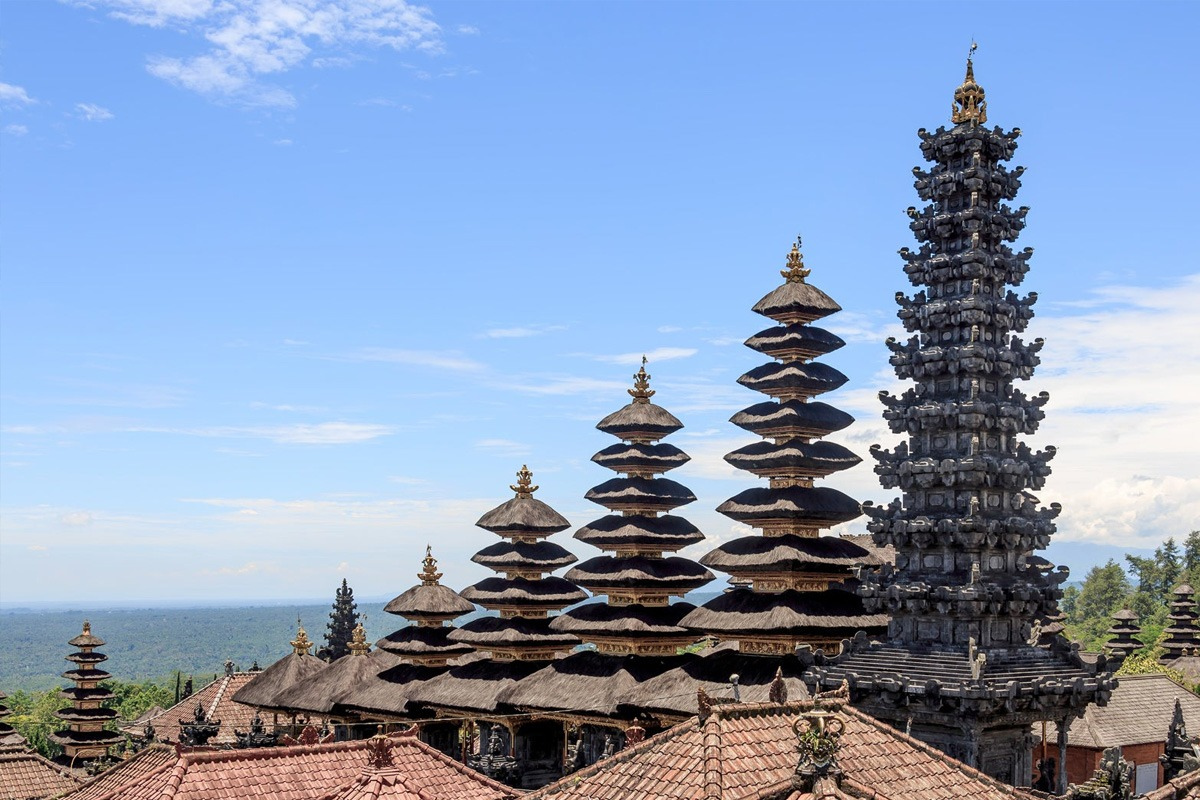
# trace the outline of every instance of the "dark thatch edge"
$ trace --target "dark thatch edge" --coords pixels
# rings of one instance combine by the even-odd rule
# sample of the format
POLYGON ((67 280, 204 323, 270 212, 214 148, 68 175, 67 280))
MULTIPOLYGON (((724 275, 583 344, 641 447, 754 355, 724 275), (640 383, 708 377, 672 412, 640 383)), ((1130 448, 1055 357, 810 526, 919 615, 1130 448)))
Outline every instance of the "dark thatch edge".
POLYGON ((704 535, 694 524, 682 517, 668 514, 655 517, 643 515, 623 515, 611 514, 594 521, 576 531, 573 538, 604 550, 640 545, 661 546, 663 552, 670 552, 704 540, 704 535))
POLYGON ((449 636, 456 629, 451 627, 406 626, 376 641, 376 647, 401 656, 418 656, 422 655, 435 656, 444 655, 448 657, 465 654, 473 650, 470 646, 450 640, 449 636))
POLYGON ((769 471, 787 470, 790 475, 825 475, 849 469, 861 463, 862 459, 847 448, 839 444, 827 441, 805 442, 794 440, 785 443, 777 443, 768 441, 756 442, 733 451, 724 456, 724 460, 736 468, 757 474, 769 471))
POLYGON ((587 595, 570 581, 558 576, 546 576, 539 579, 493 577, 487 578, 463 590, 461 594, 465 598, 487 608, 498 606, 521 605, 540 608, 560 608, 586 599, 587 595))
POLYGON ((600 594, 606 589, 639 588, 663 588, 683 593, 704 585, 715 577, 711 572, 690 559, 675 556, 660 558, 644 556, 617 556, 601 555, 588 560, 570 570, 567 574, 567 578, 600 594))
POLYGON ((625 439, 633 436, 649 435, 657 440, 683 428, 683 424, 673 415, 661 407, 652 403, 640 403, 632 402, 604 418, 595 426, 601 431, 625 439))
POLYGON ((777 390, 786 390, 811 396, 835 390, 845 384, 850 379, 842 373, 829 365, 819 362, 805 363, 794 361, 785 363, 771 362, 755 368, 738 378, 738 383, 752 390, 771 395, 777 390))
POLYGON ((593 635, 609 636, 618 634, 651 639, 657 636, 668 636, 674 638, 691 632, 681 626, 680 621, 696 607, 686 601, 664 606, 644 606, 639 604, 624 606, 612 606, 606 603, 597 602, 583 604, 554 618, 551 623, 551 629, 575 635, 586 641, 593 635))
POLYGON ((859 503, 838 490, 827 487, 792 486, 780 488, 755 487, 742 492, 718 506, 717 511, 737 521, 772 519, 820 524, 835 524, 853 520, 862 514, 859 503))
POLYGON ((824 329, 803 323, 788 324, 771 327, 758 332, 744 342, 747 347, 772 357, 778 352, 801 350, 809 354, 809 357, 816 357, 830 353, 845 346, 845 341, 840 337, 824 329))
POLYGON ((844 429, 854 422, 853 416, 824 402, 806 402, 799 400, 790 400, 782 402, 766 401, 749 407, 733 415, 730 420, 734 424, 752 433, 774 437, 778 433, 790 430, 816 431, 824 435, 844 429))
POLYGON ((715 634, 723 638, 736 639, 740 635, 781 635, 798 636, 818 634, 822 637, 851 638, 857 631, 880 632, 887 626, 888 614, 867 614, 859 597, 841 588, 832 588, 819 592, 804 592, 793 590, 767 593, 741 588, 726 592, 691 612, 681 621, 682 625, 699 632, 715 634))
POLYGON ((751 309, 755 312, 776 320, 796 314, 801 314, 810 319, 822 318, 842 310, 839 304, 818 288, 808 283, 788 281, 771 291, 757 302, 751 309))
POLYGON ((638 684, 679 665, 684 657, 612 656, 590 651, 583 651, 555 661, 501 693, 498 699, 503 705, 521 709, 552 710, 613 716, 624 698, 629 695, 638 684))
POLYGON ((451 588, 440 585, 426 585, 422 584, 411 588, 391 600, 384 608, 385 612, 398 615, 409 619, 434 618, 452 619, 472 612, 476 609, 473 604, 463 598, 451 588))
POLYGON ((655 474, 660 474, 676 468, 690 461, 690 457, 683 451, 674 445, 662 442, 653 444, 647 443, 621 443, 612 445, 596 453, 591 459, 594 463, 617 472, 649 472, 655 474))
POLYGON ((388 651, 376 651, 368 655, 348 654, 329 664, 324 670, 278 694, 273 702, 278 706, 289 709, 328 714, 340 699, 353 691, 358 684, 394 666, 399 660, 397 656, 388 651))
POLYGON ((449 640, 469 644, 478 649, 528 647, 532 649, 550 647, 569 647, 580 643, 576 637, 552 630, 550 618, 531 619, 519 617, 505 618, 489 616, 474 619, 451 633, 449 640))
POLYGON ((502 573, 511 567, 526 567, 539 568, 544 572, 549 572, 574 563, 578 560, 575 555, 556 543, 543 540, 532 542, 503 540, 481 550, 470 559, 474 562, 502 573))
POLYGON ((825 571, 833 573, 848 573, 850 569, 860 564, 874 566, 880 563, 879 555, 852 540, 829 536, 819 537, 807 537, 791 534, 779 536, 745 536, 723 544, 701 558, 701 564, 726 573, 796 571, 825 571))
POLYGON ((570 528, 570 522, 547 504, 533 497, 515 497, 485 513, 476 523, 477 526, 498 534, 530 532, 549 534, 570 528))
POLYGON ((291 687, 307 680, 328 666, 325 662, 309 654, 298 655, 291 653, 266 668, 233 695, 233 701, 243 704, 263 708, 282 708, 275 703, 277 697, 291 687))

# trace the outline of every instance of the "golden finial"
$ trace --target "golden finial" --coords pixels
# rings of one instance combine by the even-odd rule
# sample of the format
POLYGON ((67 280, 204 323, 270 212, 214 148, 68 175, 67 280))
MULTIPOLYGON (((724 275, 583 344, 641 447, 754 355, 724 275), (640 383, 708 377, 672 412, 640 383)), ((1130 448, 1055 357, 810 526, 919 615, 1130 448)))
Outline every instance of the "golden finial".
POLYGON ((308 655, 309 651, 312 646, 312 642, 308 638, 305 630, 300 623, 299 617, 297 621, 298 631, 296 638, 289 643, 294 649, 294 655, 308 655))
POLYGON ((516 473, 518 480, 516 485, 510 485, 510 489, 516 493, 516 497, 520 499, 528 499, 538 490, 539 486, 532 484, 532 473, 525 464, 520 471, 516 473))
POLYGON ((86 620, 83 622, 82 633, 84 635, 90 635, 91 633, 90 621, 86 620))
POLYGON ((626 391, 633 397, 633 403, 649 403, 650 399, 656 392, 649 388, 649 381, 651 376, 646 372, 645 367, 647 363, 647 357, 643 354, 641 367, 638 372, 634 374, 634 388, 626 391))
POLYGON ((427 586, 438 585, 439 580, 444 574, 436 570, 437 560, 431 555, 431 546, 427 544, 426 553, 423 562, 423 567, 421 572, 417 576, 422 582, 422 584, 427 586))
POLYGON ((955 91, 952 107, 952 122, 956 124, 967 122, 981 124, 987 121, 987 105, 983 88, 976 83, 973 71, 973 56, 978 44, 972 41, 967 62, 965 80, 955 91))
POLYGON ((781 271, 781 275, 790 283, 803 283, 810 274, 811 270, 804 267, 803 259, 801 251, 802 240, 798 235, 787 258, 787 269, 781 271))
POLYGON ((365 629, 361 621, 359 622, 352 632, 352 636, 347 646, 351 654, 356 655, 367 655, 370 651, 370 645, 367 643, 365 629))

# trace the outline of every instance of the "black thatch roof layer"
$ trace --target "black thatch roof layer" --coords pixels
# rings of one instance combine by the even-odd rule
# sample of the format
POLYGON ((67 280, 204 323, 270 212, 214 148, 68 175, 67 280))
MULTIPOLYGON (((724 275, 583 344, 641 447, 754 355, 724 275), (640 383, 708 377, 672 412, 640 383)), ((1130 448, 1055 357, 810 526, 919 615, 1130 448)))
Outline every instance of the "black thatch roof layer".
POLYGON ((277 707, 326 714, 330 713, 341 698, 353 692, 354 687, 363 681, 374 676, 398 663, 398 656, 386 651, 377 651, 370 654, 358 655, 352 653, 341 657, 307 679, 296 684, 277 695, 274 702, 277 707))
POLYGON ((765 296, 754 305, 753 311, 785 324, 809 322, 832 314, 842 310, 840 306, 821 290, 807 283, 787 281, 765 296))
POLYGON ((772 362, 750 370, 738 379, 738 383, 750 389, 775 397, 795 397, 801 394, 810 397, 837 389, 848 381, 847 376, 832 367, 819 362, 805 363, 795 361, 784 363, 772 362))
POLYGON ((646 475, 661 474, 689 462, 690 457, 676 446, 665 443, 618 443, 604 449, 595 454, 592 459, 594 463, 620 473, 630 473, 646 475))
POLYGON ((407 663, 399 663, 375 676, 366 678, 346 692, 337 703, 340 708, 359 709, 393 715, 410 715, 413 710, 409 705, 409 695, 426 681, 448 671, 451 666, 429 666, 407 663))
POLYGON ((655 441, 681 429, 683 425, 678 419, 660 406, 647 402, 633 402, 600 420, 596 427, 603 432, 608 433, 624 440, 634 440, 655 441))
POLYGON ((547 535, 570 528, 570 522, 544 502, 530 496, 512 498, 484 514, 476 523, 477 527, 502 535, 529 533, 542 533, 547 535))
POLYGON ((525 606, 533 608, 560 608, 586 599, 586 594, 570 581, 553 575, 538 579, 491 577, 482 580, 462 591, 462 597, 487 608, 506 606, 525 606))
POLYGON ((584 650, 553 662, 501 693, 498 699, 502 705, 515 708, 583 712, 606 716, 615 715, 620 705, 632 692, 637 685, 678 665, 681 657, 610 656, 584 650))
POLYGON ((419 626, 411 625, 400 629, 378 640, 374 646, 400 656, 440 656, 451 657, 465 654, 472 651, 472 646, 453 641, 449 637, 455 628, 419 626))
POLYGON ((585 498, 612 510, 649 511, 664 512, 692 502, 696 499, 693 493, 683 485, 666 478, 617 477, 609 480, 591 489, 585 494, 585 498))
POLYGON ((516 682, 521 681, 545 666, 545 662, 515 661, 496 661, 489 659, 482 659, 454 667, 421 683, 409 692, 409 706, 433 706, 470 713, 495 712, 500 708, 499 697, 516 682))
POLYGON ((542 572, 549 572, 574 563, 579 559, 559 544, 543 540, 532 542, 506 540, 494 544, 478 552, 471 560, 479 564, 499 572, 505 572, 519 568, 536 569, 542 572))
POLYGON ((730 420, 734 424, 748 431, 767 438, 785 439, 790 438, 818 438, 846 428, 855 421, 852 416, 823 402, 806 402, 799 400, 789 400, 779 403, 767 401, 753 405, 733 415, 730 420))
POLYGON ((452 632, 449 637, 451 641, 467 643, 479 650, 560 647, 569 648, 579 643, 574 636, 551 630, 551 618, 497 617, 488 616, 475 619, 452 632))
POLYGON ((861 515, 859 503, 838 490, 827 487, 792 486, 780 488, 757 487, 746 490, 721 504, 716 510, 737 521, 765 520, 791 520, 825 526, 841 523, 854 519, 861 515))
POLYGON ((81 634, 69 640, 67 644, 73 647, 103 647, 106 643, 104 640, 92 634, 91 631, 90 623, 85 621, 81 634))
POLYGON ((770 689, 778 669, 781 673, 790 703, 810 696, 802 679, 806 666, 794 656, 758 656, 744 654, 733 648, 722 648, 700 656, 690 656, 677 667, 637 684, 628 694, 620 710, 627 714, 652 712, 690 716, 697 713, 697 690, 703 688, 710 698, 729 699, 733 697, 732 676, 737 676, 740 699, 742 703, 765 703, 770 701, 770 689))
POLYGON ((831 588, 820 592, 805 592, 790 590, 779 592, 757 592, 747 589, 734 589, 719 596, 688 614, 681 622, 685 627, 735 640, 740 635, 814 636, 851 638, 858 630, 887 626, 887 614, 869 614, 864 611, 861 599, 852 593, 838 588, 831 588))
POLYGON ((875 553, 850 540, 834 537, 807 537, 791 534, 777 536, 746 536, 721 545, 701 558, 701 563, 716 570, 737 575, 749 575, 754 573, 807 572, 822 572, 839 573, 848 577, 848 571, 859 564, 877 565, 881 562, 875 553))
POLYGON ((810 359, 832 352, 844 346, 845 342, 840 337, 823 329, 802 324, 793 324, 784 326, 776 326, 763 330, 746 340, 745 345, 768 356, 781 359, 790 358, 810 359))
POLYGON ((585 641, 594 636, 610 637, 616 634, 637 637, 678 636, 687 631, 680 624, 681 620, 696 607, 691 604, 683 602, 662 606, 646 606, 640 605, 612 606, 606 603, 597 602, 584 604, 555 617, 550 624, 552 629, 577 636, 585 641))
POLYGON ((233 698, 236 703, 264 708, 284 708, 276 703, 278 696, 295 685, 303 683, 328 666, 324 661, 306 653, 300 654, 290 653, 265 669, 236 693, 233 698))
POLYGON ((727 462, 736 468, 748 471, 760 477, 775 475, 797 475, 824 476, 853 467, 861 462, 861 458, 842 445, 826 441, 807 442, 794 440, 778 444, 770 441, 756 442, 733 451, 724 457, 727 462))
POLYGON ((452 619, 475 611, 474 605, 449 588, 438 584, 431 585, 423 584, 409 589, 393 599, 384 607, 384 611, 411 619, 452 619))
POLYGON ((705 535, 690 522, 683 517, 668 515, 653 517, 642 515, 608 515, 588 524, 576 531, 573 538, 598 548, 611 550, 635 547, 661 547, 663 552, 672 552, 703 540, 705 535))
POLYGON ((567 574, 567 578, 587 588, 594 593, 602 594, 609 590, 660 587, 680 596, 703 585, 714 578, 713 574, 693 561, 682 557, 614 556, 602 555, 588 560, 570 570, 567 574))

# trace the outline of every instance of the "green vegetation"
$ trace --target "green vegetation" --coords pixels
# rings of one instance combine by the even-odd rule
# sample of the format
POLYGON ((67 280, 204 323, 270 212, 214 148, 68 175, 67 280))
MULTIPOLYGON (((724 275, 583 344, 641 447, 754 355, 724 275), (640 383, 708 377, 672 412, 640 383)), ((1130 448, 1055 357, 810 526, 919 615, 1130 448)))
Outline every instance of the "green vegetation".
POLYGON ((1080 642, 1085 650, 1098 652, 1109 637, 1106 632, 1111 625, 1111 615, 1126 606, 1139 615, 1142 632, 1138 638, 1147 646, 1127 662, 1131 670, 1150 656, 1145 655, 1158 644, 1166 627, 1171 589, 1183 581, 1200 588, 1200 531, 1192 531, 1186 538, 1182 552, 1174 539, 1169 537, 1150 557, 1126 555, 1125 560, 1137 584, 1132 582, 1121 565, 1111 560, 1106 565, 1092 568, 1080 586, 1067 586, 1060 606, 1066 617, 1066 631, 1069 638, 1080 642))

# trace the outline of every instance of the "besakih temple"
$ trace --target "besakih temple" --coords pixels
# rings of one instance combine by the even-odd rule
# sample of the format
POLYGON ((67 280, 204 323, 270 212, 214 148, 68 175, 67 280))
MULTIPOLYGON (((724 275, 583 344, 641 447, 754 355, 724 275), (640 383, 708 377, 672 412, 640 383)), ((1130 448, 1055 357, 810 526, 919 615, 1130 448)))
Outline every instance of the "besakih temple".
POLYGON ((1164 651, 1160 658, 1160 662, 1166 664, 1185 656, 1195 655, 1200 645, 1200 628, 1197 623, 1198 613, 1195 598, 1195 591, 1187 582, 1174 587, 1171 592, 1171 599, 1169 605, 1168 624, 1164 632, 1165 636, 1162 645, 1164 651))
POLYGON ((1059 506, 1039 507, 1033 492, 1043 487, 1054 448, 1034 453, 1019 438, 1036 432, 1048 394, 1030 398, 1012 384, 1032 377, 1043 341, 1025 342, 1017 336, 1029 323, 1036 294, 1020 297, 1007 288, 1023 281, 1032 249, 1016 253, 1007 244, 1023 229, 1027 208, 1013 209, 1004 203, 1017 195, 1022 169, 1007 170, 1020 130, 986 129, 987 103, 968 59, 965 81, 955 90, 951 128, 919 132, 922 152, 932 169, 914 168, 916 190, 927 206, 908 210, 920 249, 900 251, 909 281, 920 290, 910 298, 898 292, 899 316, 912 337, 904 342, 888 341, 897 377, 915 384, 898 397, 881 392, 889 427, 908 438, 891 451, 872 447, 882 486, 904 494, 887 506, 867 508, 875 542, 895 546, 895 565, 865 571, 860 591, 867 608, 891 614, 886 641, 871 643, 859 636, 848 653, 811 671, 813 684, 826 688, 848 681, 854 705, 1002 781, 1022 786, 1031 783, 1030 726, 1041 721, 1056 721, 1062 731, 1092 703, 1104 703, 1116 682, 1104 670, 1104 658, 1088 667, 1061 637, 1049 650, 1031 643, 1034 621, 1055 615, 1066 573, 1030 563, 1031 555, 1049 544, 1059 506))
POLYGON ((103 640, 92 634, 90 622, 84 621, 81 634, 68 641, 68 645, 78 649, 65 657, 75 666, 61 675, 74 683, 74 687, 62 689, 60 696, 70 701, 72 706, 56 712, 55 716, 67 723, 67 727, 51 734, 49 739, 63 748, 62 761, 72 767, 82 766, 84 762, 109 756, 109 748, 123 741, 123 737, 118 732, 105 730, 105 725, 117 717, 117 711, 101 706, 105 701, 113 699, 115 695, 98 684, 112 676, 97 665, 107 660, 107 656, 95 651, 106 644, 103 640))
POLYGON ((814 485, 814 481, 855 466, 862 460, 845 447, 821 439, 852 424, 852 416, 813 398, 841 387, 848 378, 830 366, 813 360, 845 346, 839 337, 810 323, 838 312, 841 306, 808 281, 798 239, 788 256, 784 283, 763 297, 752 310, 779 323, 748 338, 746 346, 774 359, 740 377, 738 382, 771 398, 735 414, 731 422, 765 439, 734 451, 725 457, 730 464, 768 481, 768 486, 747 489, 718 506, 719 513, 763 531, 723 544, 700 559, 702 564, 731 574, 734 587, 686 616, 682 623, 697 633, 737 641, 741 653, 788 656, 802 645, 833 654, 857 632, 883 633, 887 616, 865 610, 862 602, 846 584, 857 565, 879 562, 868 550, 849 539, 820 535, 823 531, 861 516, 860 503, 834 488, 814 485))
POLYGON ((345 646, 347 653, 304 680, 296 683, 276 696, 275 703, 279 706, 322 716, 339 722, 348 719, 339 707, 343 700, 362 682, 396 665, 400 658, 386 650, 378 650, 372 653, 362 623, 358 622, 345 646))
POLYGON ((294 686, 304 683, 323 669, 327 663, 309 653, 313 645, 302 625, 298 621, 296 637, 289 643, 293 651, 260 672, 248 683, 237 691, 233 697, 236 702, 276 712, 282 711, 294 717, 296 712, 277 702, 278 697, 294 686))
POLYGON ((25 738, 12 727, 6 720, 12 713, 10 709, 6 706, 4 702, 7 698, 6 694, 0 691, 0 747, 12 746, 17 747, 24 746, 26 742, 25 738))
POLYGON ((1104 645, 1104 651, 1119 660, 1123 660, 1145 645, 1136 638, 1141 634, 1138 615, 1127 607, 1116 612, 1112 616, 1113 623, 1107 632, 1111 638, 1104 645))

